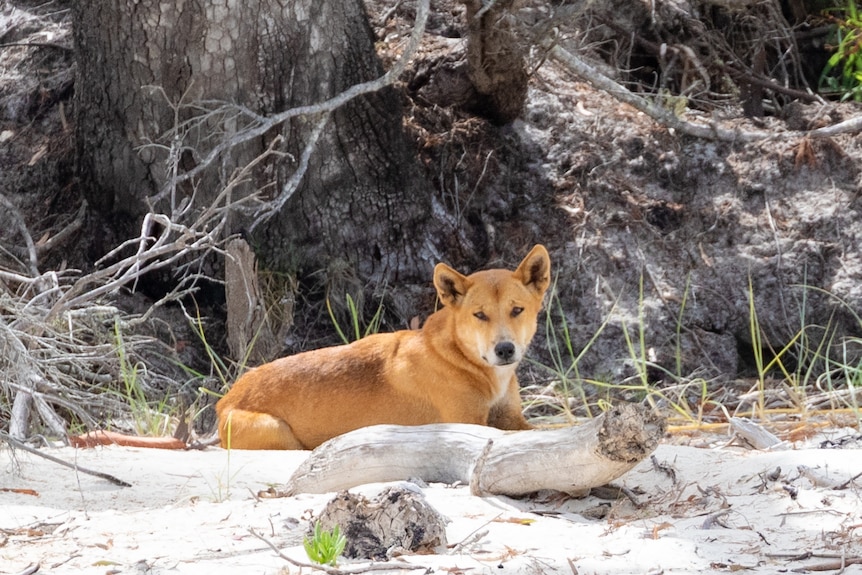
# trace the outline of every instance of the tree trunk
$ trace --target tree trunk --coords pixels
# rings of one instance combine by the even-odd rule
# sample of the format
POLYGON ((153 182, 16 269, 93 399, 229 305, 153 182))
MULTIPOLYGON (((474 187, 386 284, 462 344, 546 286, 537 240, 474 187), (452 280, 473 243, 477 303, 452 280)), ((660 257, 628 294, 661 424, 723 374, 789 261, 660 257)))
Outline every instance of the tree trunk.
POLYGON ((469 40, 467 49, 468 75, 479 96, 477 112, 495 122, 501 124, 511 122, 520 115, 526 100, 529 77, 526 70, 522 45, 512 29, 511 14, 515 4, 514 0, 497 0, 490 2, 479 0, 462 0, 466 8, 466 20, 469 40))
MULTIPOLYGON (((373 37, 360 0, 335 0, 330 2, 261 0, 239 3, 141 0, 133 3, 111 3, 83 0, 75 4, 75 37, 78 61, 77 98, 77 143, 81 183, 90 203, 123 238, 138 225, 141 216, 149 210, 188 217, 211 203, 237 167, 245 166, 275 142, 277 153, 256 166, 253 177, 233 194, 262 191, 265 198, 280 195, 294 171, 315 119, 301 117, 223 153, 213 166, 171 191, 170 178, 198 167, 214 147, 241 129, 250 115, 212 115, 202 124, 186 123, 215 101, 232 102, 262 116, 322 101, 357 83, 379 77, 384 72, 374 50, 373 37)), ((353 100, 332 114, 309 161, 306 175, 280 212, 249 235, 264 265, 280 270, 312 272, 335 266, 362 282, 427 277, 433 248, 421 241, 431 204, 430 191, 402 131, 400 101, 394 89, 385 89, 353 100)), ((249 214, 237 215, 230 231, 239 231, 255 218, 249 214)))

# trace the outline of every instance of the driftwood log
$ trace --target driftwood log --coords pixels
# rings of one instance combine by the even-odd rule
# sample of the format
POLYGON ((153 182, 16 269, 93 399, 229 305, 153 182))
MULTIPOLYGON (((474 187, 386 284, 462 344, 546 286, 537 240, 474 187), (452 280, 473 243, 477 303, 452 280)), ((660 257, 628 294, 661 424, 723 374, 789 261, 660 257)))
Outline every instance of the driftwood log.
POLYGON ((488 427, 464 424, 439 424, 420 426, 380 425, 361 429, 335 438, 319 446, 295 472, 279 495, 334 492, 369 483, 418 478, 427 482, 460 483, 469 484, 473 495, 498 494, 516 496, 543 490, 553 490, 580 496, 591 488, 603 485, 622 475, 653 451, 664 433, 665 423, 661 417, 639 405, 623 404, 580 426, 556 429, 507 432, 488 427))

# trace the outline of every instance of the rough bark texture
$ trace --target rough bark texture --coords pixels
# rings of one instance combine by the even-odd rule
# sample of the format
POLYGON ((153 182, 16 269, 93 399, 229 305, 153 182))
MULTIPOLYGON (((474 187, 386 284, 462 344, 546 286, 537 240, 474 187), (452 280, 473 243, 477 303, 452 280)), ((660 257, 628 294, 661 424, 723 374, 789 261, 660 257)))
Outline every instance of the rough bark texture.
MULTIPOLYGON (((546 242, 559 272, 558 299, 550 308, 556 332, 566 328, 578 357, 578 371, 585 380, 622 381, 646 371, 650 384, 693 377, 697 385, 671 388, 693 406, 701 395, 700 384, 721 401, 748 390, 752 381, 735 379, 757 373, 753 353, 765 352, 765 360, 787 348, 780 362, 814 387, 835 365, 855 365, 861 333, 856 312, 862 308, 862 193, 862 140, 856 133, 818 141, 790 137, 788 131, 817 128, 858 116, 858 105, 788 104, 757 126, 740 119, 734 82, 726 82, 728 65, 749 78, 756 51, 767 41, 769 95, 777 105, 791 97, 774 95, 788 86, 802 93, 806 88, 793 81, 794 37, 774 3, 753 3, 732 12, 676 2, 614 3, 579 5, 553 2, 558 19, 545 20, 548 3, 519 8, 518 19, 560 27, 559 45, 590 59, 623 84, 675 108, 689 121, 714 122, 723 129, 770 129, 776 136, 757 144, 719 142, 681 136, 576 78, 552 60, 542 64, 543 51, 530 53, 531 92, 521 121, 499 130, 444 106, 470 85, 460 75, 432 80, 409 115, 430 174, 435 174, 439 201, 458 221, 434 239, 446 239, 445 260, 463 271, 515 262, 525 246, 546 242), (642 332, 645 357, 633 357, 629 337, 642 332), (752 338, 751 297, 764 339, 752 338), (696 84, 705 68, 711 80, 696 84), (671 90, 669 99, 659 95, 658 88, 671 90)), ((0 144, 0 189, 25 208, 33 238, 55 231, 78 206, 64 167, 55 154, 69 140, 61 121, 67 91, 62 71, 45 65, 48 56, 67 63, 71 51, 18 46, 0 50, 1 67, 22 72, 0 80, 2 115, 15 137, 0 144)), ((436 4, 425 43, 440 60, 466 35, 461 0, 436 4)), ((375 0, 381 52, 396 55, 414 20, 413 4, 375 0)), ((112 7, 63 1, 83 13, 84 34, 92 33, 100 10, 112 7)), ((821 39, 806 42, 799 63, 812 67, 825 53, 821 39)), ((16 24, 3 41, 43 42, 46 38, 16 24)), ((110 87, 97 79, 76 84, 77 93, 92 87, 91 100, 107 99, 110 87)), ((21 235, 8 221, 0 237, 5 250, 21 249, 21 235)), ((77 268, 84 258, 73 249, 54 250, 53 259, 77 268)), ((551 364, 541 329, 531 350, 545 364, 551 364)), ((101 73, 112 78, 140 68, 119 61, 101 73)), ((605 387, 584 386, 589 405, 604 399, 605 387)), ((103 131, 117 119, 87 115, 84 119, 103 131)), ((807 406, 817 410, 833 400, 818 391, 807 406)), ((787 407, 799 398, 778 390, 772 401, 787 407)), ((320 340, 302 339, 293 348, 314 347, 320 340)), ((105 34, 127 30, 106 20, 105 34)), ((333 331, 326 316, 316 329, 333 331)), ((87 147, 102 148, 98 134, 87 147)), ((401 283, 386 294, 406 291, 401 283)), ((81 57, 79 67, 96 65, 81 57)), ((422 313, 414 306, 405 318, 422 313)))
MULTIPOLYGON (((283 269, 291 267, 293 256, 285 247, 298 247, 308 271, 332 267, 356 269, 361 279, 386 280, 426 277, 431 263, 422 261, 429 254, 422 250, 420 234, 430 210, 430 192, 418 176, 417 165, 409 150, 401 128, 401 104, 395 92, 387 89, 369 97, 354 101, 336 112, 309 164, 308 173, 287 208, 257 236, 271 265, 283 269)), ((351 2, 309 2, 308 18, 285 20, 284 62, 290 66, 282 71, 283 77, 291 78, 294 88, 284 93, 280 109, 313 103, 334 95, 354 84, 380 76, 384 72, 374 52, 373 37, 360 4, 351 2)), ((299 151, 306 138, 308 129, 303 121, 293 122, 286 132, 290 151, 299 151)), ((282 165, 280 186, 293 170, 293 165, 282 165)))
POLYGON ((228 243, 225 262, 225 286, 227 321, 227 341, 232 357, 250 365, 258 365, 274 359, 281 351, 281 343, 292 325, 293 311, 295 300, 293 292, 286 286, 271 286, 266 292, 261 288, 256 257, 245 240, 235 238, 228 243))
POLYGON ((442 37, 430 32, 422 50, 414 60, 414 66, 406 75, 407 84, 413 98, 424 105, 453 110, 463 110, 469 115, 477 115, 500 125, 510 123, 521 115, 526 101, 529 78, 524 55, 525 47, 531 45, 517 34, 512 12, 515 3, 509 0, 484 3, 479 0, 462 0, 465 41, 460 38, 442 37))
POLYGON ((469 77, 481 98, 480 113, 499 124, 511 122, 521 114, 527 95, 528 80, 521 43, 512 29, 510 12, 514 4, 514 0, 500 0, 488 3, 477 0, 465 0, 468 37, 467 57, 469 77))
POLYGON ((316 519, 324 530, 331 530, 337 525, 347 540, 343 556, 353 559, 387 560, 394 556, 409 553, 434 553, 447 548, 446 525, 449 521, 430 505, 419 488, 405 484, 385 488, 370 500, 361 494, 341 492, 329 502, 316 519))
MULTIPOLYGON (((170 3, 143 0, 132 4, 85 1, 76 4, 78 152, 81 180, 93 208, 128 227, 148 208, 143 200, 163 188, 173 165, 179 174, 193 168, 222 137, 242 128, 242 118, 215 117, 198 127, 185 125, 176 135, 168 131, 199 113, 193 104, 216 100, 238 104, 263 115, 319 102, 357 83, 382 75, 362 4, 355 0, 330 2, 258 0, 250 3, 189 1, 170 3), (174 136, 182 137, 182 149, 169 152, 174 136)), ((431 200, 403 138, 399 100, 393 90, 384 90, 352 101, 333 115, 319 142, 305 178, 283 210, 252 236, 265 265, 281 269, 317 271, 338 259, 362 279, 388 280, 428 274, 423 265, 427 255, 417 239, 431 200)), ((195 206, 204 206, 217 194, 233 171, 258 155, 279 134, 273 133, 233 149, 192 185, 185 185, 153 207, 168 214, 194 194, 195 206)), ((280 130, 287 143, 278 150, 292 155, 263 163, 241 194, 260 189, 268 196, 278 195, 294 170, 312 122, 301 118, 280 130)), ((234 231, 245 225, 238 219, 234 231)))
POLYGON ((626 472, 655 449, 665 430, 665 420, 642 406, 625 403, 580 426, 559 429, 506 432, 488 427, 463 424, 443 424, 420 426, 398 426, 384 425, 365 428, 337 437, 318 447, 289 480, 283 492, 287 495, 306 492, 319 493, 339 490, 367 483, 390 481, 417 477, 428 482, 468 482, 474 495, 521 495, 547 489, 580 495, 591 488, 606 484, 626 472))

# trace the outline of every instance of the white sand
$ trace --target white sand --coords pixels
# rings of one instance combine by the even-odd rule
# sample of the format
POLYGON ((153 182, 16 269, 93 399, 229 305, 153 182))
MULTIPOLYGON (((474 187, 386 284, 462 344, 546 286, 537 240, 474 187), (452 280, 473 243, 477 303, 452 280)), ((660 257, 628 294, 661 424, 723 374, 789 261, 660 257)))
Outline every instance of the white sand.
MULTIPOLYGON (((862 452, 858 449, 817 449, 814 441, 805 446, 766 454, 736 447, 708 448, 661 445, 654 457, 676 470, 676 484, 648 459, 616 483, 639 491, 640 509, 629 500, 615 501, 608 517, 594 520, 580 514, 607 503, 598 499, 473 497, 466 488, 434 484, 424 490, 429 502, 451 520, 446 534, 452 545, 479 533, 488 532, 455 554, 409 556, 403 560, 444 573, 676 574, 681 573, 773 573, 830 563, 840 567, 840 558, 862 557, 862 502, 858 493, 862 478, 843 490, 833 487, 862 471, 862 452), (808 466, 825 479, 820 486, 798 472, 798 465, 808 466), (782 477, 774 483, 761 478, 780 465, 782 477), (805 553, 816 554, 810 559, 792 558, 805 553), (797 489, 795 500, 783 485, 797 489)), ((21 451, 0 450, 0 550, 0 573, 19 573, 32 564, 40 564, 39 573, 267 574, 300 572, 247 532, 250 527, 270 539, 288 556, 307 563, 301 543, 309 515, 322 509, 332 494, 257 500, 253 494, 286 480, 308 452, 176 451, 104 447, 84 450, 65 448, 49 450, 52 455, 119 477, 134 485, 126 489, 21 451), (32 489, 38 496, 7 490, 32 489)), ((862 565, 848 565, 843 573, 862 574, 862 565)), ((379 486, 363 486, 361 492, 372 495, 379 486)), ((339 567, 355 567, 342 560, 339 567)))

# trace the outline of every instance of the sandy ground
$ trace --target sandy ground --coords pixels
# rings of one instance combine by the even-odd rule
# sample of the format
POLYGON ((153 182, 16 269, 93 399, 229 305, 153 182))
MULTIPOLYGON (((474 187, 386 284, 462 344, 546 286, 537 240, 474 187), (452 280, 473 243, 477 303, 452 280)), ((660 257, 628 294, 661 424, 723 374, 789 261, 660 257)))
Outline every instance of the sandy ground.
MULTIPOLYGON (((652 461, 648 458, 616 483, 632 490, 640 506, 629 499, 608 502, 593 496, 579 500, 547 495, 518 500, 505 497, 474 498, 466 487, 433 484, 423 490, 429 502, 451 520, 447 532, 450 545, 468 541, 455 552, 408 556, 401 560, 442 573, 557 573, 574 574, 769 573, 830 567, 836 574, 846 562, 844 573, 862 573, 862 566, 852 562, 862 556, 860 481, 849 481, 862 471, 860 440, 823 449, 820 437, 770 453, 734 447, 660 445, 652 461)), ((324 506, 332 494, 258 500, 255 493, 286 480, 308 452, 227 452, 217 448, 188 452, 112 447, 79 450, 64 448, 48 450, 53 455, 131 482, 129 488, 68 469, 34 455, 0 449, 0 573, 19 573, 38 564, 40 573, 223 573, 268 574, 301 572, 248 532, 253 528, 295 560, 307 561, 301 543, 310 516, 324 506)), ((859 436, 851 429, 831 433, 832 440, 859 436)), ((375 494, 380 485, 359 488, 365 494, 375 494)), ((342 560, 340 568, 358 567, 342 560)))

